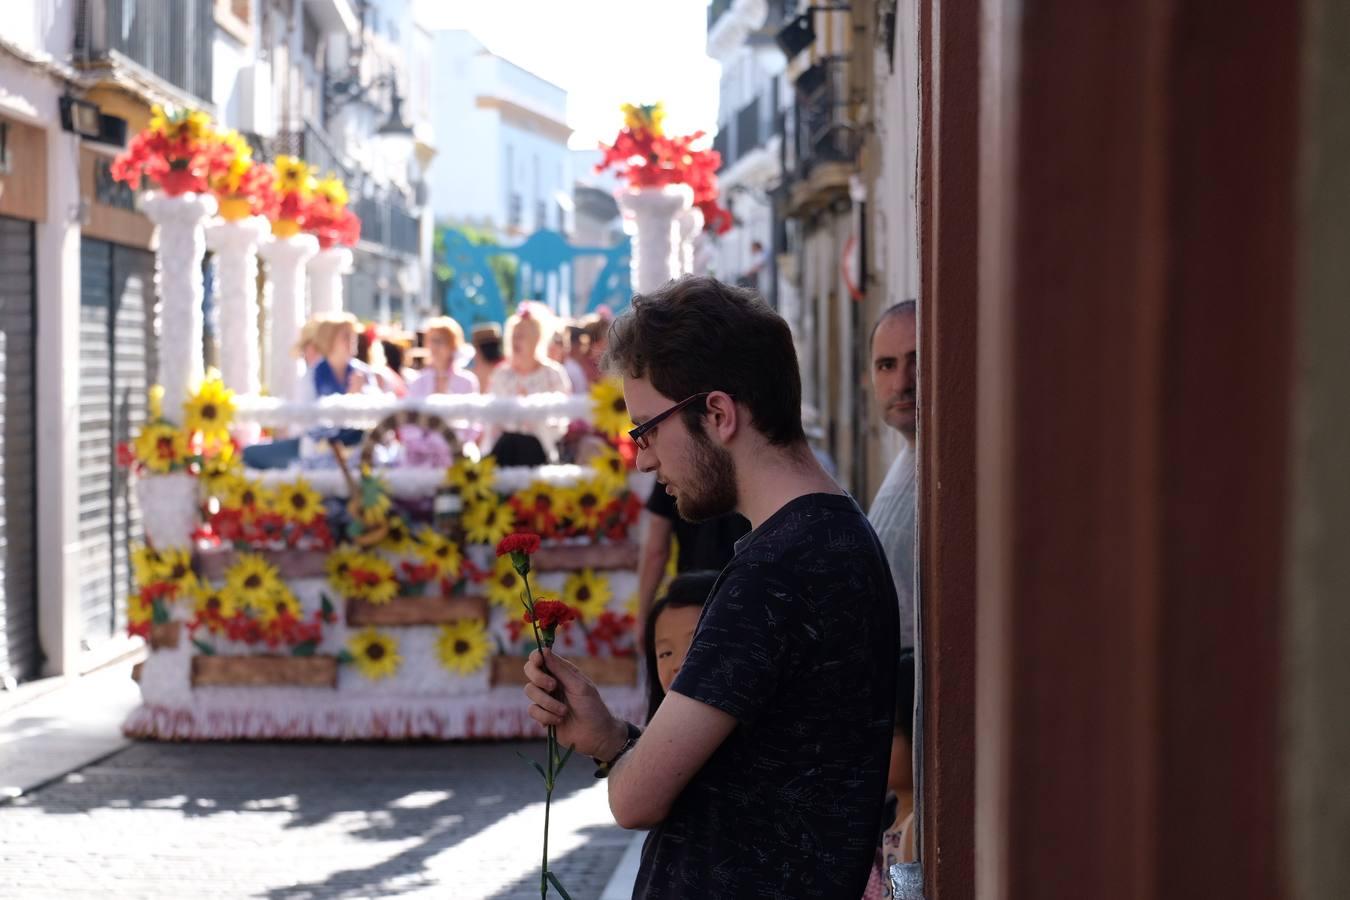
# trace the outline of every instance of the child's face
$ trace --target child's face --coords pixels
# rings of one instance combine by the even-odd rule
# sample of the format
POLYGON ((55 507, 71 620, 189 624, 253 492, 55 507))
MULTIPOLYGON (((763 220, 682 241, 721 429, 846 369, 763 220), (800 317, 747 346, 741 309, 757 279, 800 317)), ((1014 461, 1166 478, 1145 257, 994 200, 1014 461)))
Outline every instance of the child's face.
POLYGON ((660 612, 654 625, 654 648, 657 660, 658 675, 663 691, 668 692, 684 661, 698 623, 701 608, 694 606, 667 608, 660 612))

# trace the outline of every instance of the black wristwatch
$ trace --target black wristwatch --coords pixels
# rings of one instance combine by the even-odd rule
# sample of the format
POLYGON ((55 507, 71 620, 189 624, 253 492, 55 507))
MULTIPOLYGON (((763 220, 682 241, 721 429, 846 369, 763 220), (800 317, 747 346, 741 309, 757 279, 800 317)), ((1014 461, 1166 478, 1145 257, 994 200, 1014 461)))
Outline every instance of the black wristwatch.
POLYGON ((642 733, 641 729, 629 722, 624 722, 627 733, 627 739, 612 759, 605 761, 592 757, 596 767, 594 775, 597 779, 607 777, 620 758, 636 744, 642 733))

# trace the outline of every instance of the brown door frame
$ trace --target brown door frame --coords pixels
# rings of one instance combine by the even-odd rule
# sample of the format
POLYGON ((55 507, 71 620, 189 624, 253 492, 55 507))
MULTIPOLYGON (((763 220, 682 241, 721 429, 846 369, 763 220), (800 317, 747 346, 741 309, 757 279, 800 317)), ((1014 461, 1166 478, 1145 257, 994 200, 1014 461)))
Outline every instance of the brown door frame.
MULTIPOLYGON (((976 789, 977 891, 979 898, 1105 900, 1214 897, 1271 900, 1284 894, 1277 853, 1279 637, 1293 309, 1300 4, 1244 0, 1181 0, 1102 4, 984 0, 981 11, 979 314, 976 789)), ((942 236, 945 143, 933 148, 934 223, 942 236)), ((940 430, 952 399, 938 369, 927 397, 940 430)), ((944 559, 925 603, 941 623, 950 559, 944 559)), ((926 487, 937 534, 947 527, 946 484, 926 487)), ((924 823, 942 835, 942 794, 953 786, 938 777, 924 823)), ((940 759, 950 750, 940 714, 929 749, 940 759)), ((945 301, 940 276, 924 301, 939 312, 945 301)), ((946 888, 939 842, 935 897, 946 888)), ((931 335, 940 358, 949 334, 931 335)), ((936 646, 939 680, 946 644, 936 646)))

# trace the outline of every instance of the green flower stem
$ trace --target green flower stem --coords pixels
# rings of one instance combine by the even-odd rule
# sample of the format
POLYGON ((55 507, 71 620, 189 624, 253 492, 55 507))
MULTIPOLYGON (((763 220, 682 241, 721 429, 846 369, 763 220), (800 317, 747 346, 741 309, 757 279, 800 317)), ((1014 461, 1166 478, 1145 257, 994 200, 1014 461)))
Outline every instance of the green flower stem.
MULTIPOLYGON (((548 889, 548 845, 551 811, 551 800, 556 778, 557 743, 555 726, 547 726, 547 750, 546 799, 541 874, 541 898, 546 898, 548 889)), ((547 672, 547 668, 542 659, 542 649, 552 646, 552 639, 546 645, 534 614, 534 601, 528 577, 529 567, 527 556, 523 565, 515 559, 516 554, 512 554, 513 562, 524 583, 526 597, 523 601, 530 616, 536 645, 541 651, 541 667, 547 672)))

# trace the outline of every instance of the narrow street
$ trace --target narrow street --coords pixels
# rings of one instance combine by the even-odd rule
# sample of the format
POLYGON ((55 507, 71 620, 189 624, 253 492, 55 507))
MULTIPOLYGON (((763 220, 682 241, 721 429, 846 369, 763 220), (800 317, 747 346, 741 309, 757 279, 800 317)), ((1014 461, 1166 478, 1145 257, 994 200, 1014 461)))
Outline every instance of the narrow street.
MULTIPOLYGON (((273 744, 136 744, 0 808, 0 895, 10 897, 231 898, 432 897, 465 900, 537 897, 544 790, 536 774, 515 753, 542 760, 543 743, 474 744, 363 745, 273 744)), ((593 779, 588 760, 573 759, 555 795, 550 842, 553 867, 575 900, 599 898, 632 837, 612 824, 603 783, 593 779)))

